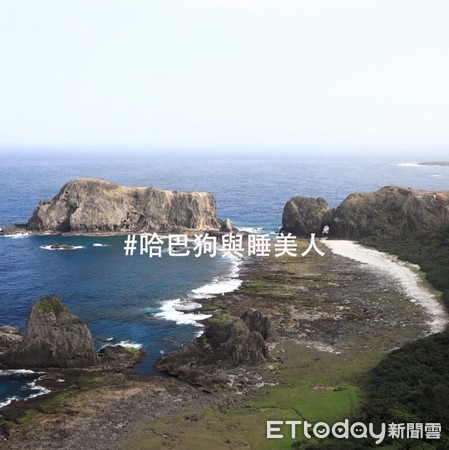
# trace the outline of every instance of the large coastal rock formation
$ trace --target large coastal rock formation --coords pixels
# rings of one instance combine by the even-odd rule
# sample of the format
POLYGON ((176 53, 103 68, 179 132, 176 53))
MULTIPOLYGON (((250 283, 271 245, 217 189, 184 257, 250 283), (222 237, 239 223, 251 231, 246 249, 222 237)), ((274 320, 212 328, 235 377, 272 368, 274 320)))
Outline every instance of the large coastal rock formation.
POLYGON ((397 236, 412 235, 416 236, 426 232, 435 231, 446 225, 449 225, 449 192, 443 192, 408 189, 395 186, 387 186, 373 193, 355 194, 348 196, 336 210, 330 228, 332 237, 356 239, 373 235, 382 235, 397 236))
POLYGON ((268 319, 262 316, 258 310, 249 310, 243 314, 241 318, 236 318, 229 316, 213 318, 208 321, 205 331, 202 337, 195 339, 192 343, 186 344, 177 351, 161 358, 156 363, 156 370, 164 371, 194 385, 203 386, 226 385, 229 381, 223 369, 241 366, 251 366, 263 363, 268 357, 268 348, 265 342, 270 327, 268 319))
POLYGON ((24 337, 13 346, 4 354, 0 356, 2 363, 12 368, 45 368, 49 367, 72 368, 79 368, 93 366, 99 362, 90 331, 85 324, 55 297, 46 296, 33 305, 27 324, 24 337))
POLYGON ((325 209, 324 203, 319 202, 315 199, 306 199, 302 197, 295 197, 287 203, 284 210, 283 225, 283 232, 291 232, 299 236, 315 232, 319 234, 324 225, 330 225, 329 236, 334 238, 357 239, 364 237, 376 235, 401 236, 412 235, 416 236, 426 232, 435 231, 449 224, 449 191, 429 191, 393 186, 386 186, 375 192, 354 194, 349 195, 335 210, 325 209), (296 204, 300 205, 295 209, 296 204))
POLYGON ((161 190, 153 187, 130 187, 118 185, 102 179, 81 178, 69 181, 51 201, 41 201, 28 222, 27 228, 32 231, 76 232, 145 231, 168 232, 180 232, 184 230, 196 230, 219 229, 219 222, 216 215, 216 204, 212 195, 205 192, 185 192, 161 190))
POLYGON ((332 213, 332 211, 324 198, 313 198, 301 196, 295 196, 287 202, 283 210, 282 225, 282 232, 286 233, 290 232, 296 236, 310 236, 311 233, 321 233, 323 227, 327 222, 332 213))

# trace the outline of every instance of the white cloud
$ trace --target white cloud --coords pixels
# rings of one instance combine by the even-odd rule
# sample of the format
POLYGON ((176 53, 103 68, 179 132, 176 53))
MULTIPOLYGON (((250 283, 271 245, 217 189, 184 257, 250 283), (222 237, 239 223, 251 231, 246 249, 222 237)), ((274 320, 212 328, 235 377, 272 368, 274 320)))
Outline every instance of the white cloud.
POLYGON ((356 9, 363 8, 371 4, 385 1, 383 0, 189 0, 192 4, 203 7, 215 7, 227 9, 235 9, 265 11, 263 10, 274 11, 300 12, 303 11, 334 11, 344 9, 356 9))

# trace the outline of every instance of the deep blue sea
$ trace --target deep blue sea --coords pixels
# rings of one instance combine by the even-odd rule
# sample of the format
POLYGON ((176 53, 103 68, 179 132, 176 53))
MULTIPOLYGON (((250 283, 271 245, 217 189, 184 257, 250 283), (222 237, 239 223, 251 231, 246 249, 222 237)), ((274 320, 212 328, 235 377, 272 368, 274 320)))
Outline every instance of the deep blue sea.
MULTIPOLYGON (((299 194, 325 198, 331 206, 337 206, 349 193, 371 191, 392 184, 415 188, 449 190, 449 167, 421 166, 410 163, 427 159, 424 153, 421 158, 367 157, 360 156, 344 157, 283 156, 227 153, 190 154, 134 153, 28 153, 0 154, 0 227, 10 224, 26 222, 41 199, 51 199, 68 180, 80 177, 99 177, 118 183, 135 186, 153 186, 164 189, 207 191, 215 195, 219 217, 232 219, 237 227, 260 227, 270 233, 280 228, 283 205, 293 196, 299 194)), ((135 371, 155 375, 152 366, 158 357, 191 340, 201 329, 187 309, 207 295, 235 288, 238 284, 238 264, 234 259, 218 257, 169 257, 165 252, 161 258, 149 258, 145 256, 125 256, 122 237, 77 237, 30 236, 21 238, 0 236, 0 325, 25 326, 31 304, 47 293, 58 296, 89 326, 97 346, 122 342, 143 347, 150 355, 135 371), (48 246, 55 243, 69 244, 78 247, 72 251, 49 250, 48 246)), ((13 396, 25 396, 38 392, 35 385, 6 373, 0 373, 0 406, 13 396)))

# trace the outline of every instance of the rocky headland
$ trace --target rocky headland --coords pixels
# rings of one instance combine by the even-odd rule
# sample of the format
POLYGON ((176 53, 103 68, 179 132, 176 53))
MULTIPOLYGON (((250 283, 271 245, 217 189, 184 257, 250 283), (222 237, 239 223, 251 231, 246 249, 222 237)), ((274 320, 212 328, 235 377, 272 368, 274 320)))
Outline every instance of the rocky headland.
POLYGON ((216 215, 216 202, 211 194, 204 192, 187 192, 163 190, 152 187, 128 187, 97 178, 79 178, 68 182, 52 200, 41 201, 26 225, 27 230, 33 232, 79 233, 114 232, 183 232, 187 230, 216 230, 220 228, 220 223, 216 215))
POLYGON ((436 231, 449 224, 449 191, 435 191, 419 190, 394 186, 387 186, 371 193, 359 193, 351 194, 335 209, 330 208, 325 199, 297 196, 288 201, 284 208, 282 223, 282 232, 290 232, 298 236, 309 236, 312 232, 320 236, 325 225, 329 226, 329 237, 344 239, 359 239, 365 237, 379 235, 398 236, 417 236, 427 232, 436 231))

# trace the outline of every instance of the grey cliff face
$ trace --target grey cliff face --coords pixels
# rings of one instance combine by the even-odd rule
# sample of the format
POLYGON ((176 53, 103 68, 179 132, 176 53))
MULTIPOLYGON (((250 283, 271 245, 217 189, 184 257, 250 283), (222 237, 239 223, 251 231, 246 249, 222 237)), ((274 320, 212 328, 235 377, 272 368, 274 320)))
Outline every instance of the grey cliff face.
POLYGON ((3 363, 12 368, 45 368, 49 367, 72 368, 88 367, 97 364, 98 360, 91 334, 86 325, 55 297, 46 296, 33 305, 27 324, 25 334, 22 340, 8 352, 1 357, 3 363))
POLYGON ((282 225, 282 232, 286 233, 290 232, 296 236, 305 236, 310 237, 311 233, 320 234, 324 225, 328 224, 327 222, 332 212, 327 202, 322 198, 312 198, 301 196, 295 196, 287 202, 283 210, 282 225))
POLYGON ((184 230, 196 230, 219 229, 219 224, 216 214, 216 204, 212 195, 205 192, 183 192, 162 190, 151 187, 147 188, 122 186, 102 179, 80 178, 67 183, 51 201, 41 201, 26 225, 30 231, 75 232, 147 231, 164 232, 176 232, 184 230))
POLYGON ((322 199, 314 199, 298 196, 288 201, 284 208, 283 223, 283 231, 289 231, 298 236, 310 236, 311 232, 319 233, 325 224, 330 226, 329 236, 334 238, 355 239, 376 235, 400 236, 409 235, 419 235, 426 232, 436 231, 442 227, 449 225, 449 191, 438 192, 408 189, 396 186, 386 186, 373 193, 351 194, 334 210, 328 208, 327 203, 322 199))

